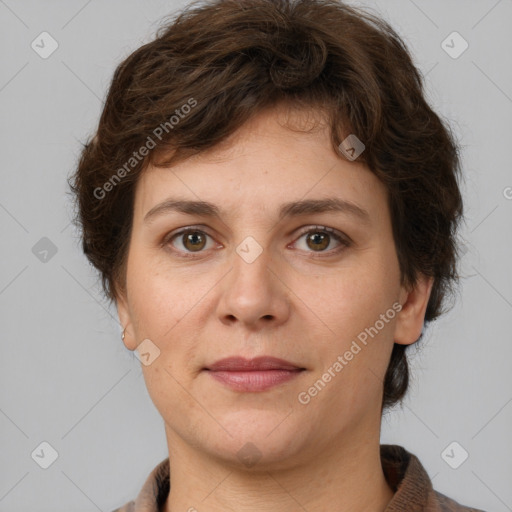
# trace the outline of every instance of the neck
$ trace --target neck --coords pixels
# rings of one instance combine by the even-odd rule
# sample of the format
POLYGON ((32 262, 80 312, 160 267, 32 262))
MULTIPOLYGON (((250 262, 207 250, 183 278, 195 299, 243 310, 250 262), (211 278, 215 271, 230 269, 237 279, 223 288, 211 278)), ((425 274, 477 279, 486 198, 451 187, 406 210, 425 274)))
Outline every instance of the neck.
POLYGON ((193 512, 224 512, 228 511, 245 512, 295 512, 299 510, 335 510, 339 512, 384 512, 394 493, 387 483, 381 466, 379 440, 378 436, 370 443, 367 437, 330 447, 323 453, 316 453, 314 458, 279 470, 264 467, 256 471, 252 469, 241 469, 232 464, 206 457, 186 444, 172 432, 167 431, 168 442, 172 449, 170 456, 171 491, 163 508, 164 512, 188 511, 193 512))

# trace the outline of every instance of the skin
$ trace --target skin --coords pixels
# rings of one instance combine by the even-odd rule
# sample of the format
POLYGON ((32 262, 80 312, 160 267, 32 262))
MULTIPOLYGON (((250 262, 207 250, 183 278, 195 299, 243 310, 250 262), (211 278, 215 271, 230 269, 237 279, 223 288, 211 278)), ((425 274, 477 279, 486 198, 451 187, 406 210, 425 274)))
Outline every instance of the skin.
POLYGON ((117 300, 119 318, 126 329, 125 346, 132 351, 146 338, 159 348, 159 356, 142 370, 150 397, 163 418, 170 457, 171 490, 163 511, 262 511, 283 512, 335 510, 339 512, 383 511, 394 495, 382 472, 379 450, 383 380, 394 342, 410 345, 419 339, 433 280, 420 276, 414 287, 402 288, 385 187, 363 163, 348 160, 332 150, 327 126, 311 112, 296 112, 279 107, 258 114, 223 144, 169 168, 148 167, 137 184, 126 274, 126 293, 117 300), (236 392, 217 382, 201 368, 232 354, 249 358, 267 354, 285 359, 305 368, 295 379, 262 392, 236 392), (358 334, 374 324, 396 302, 403 307, 360 351, 307 404, 299 403, 298 394, 308 390, 349 347, 358 334), (278 210, 283 202, 334 197, 350 201, 369 212, 369 222, 345 212, 325 212, 278 219, 278 210), (146 213, 170 196, 211 202, 223 209, 220 219, 170 211, 144 223, 146 213), (257 241, 263 252, 250 264, 235 251, 249 235, 257 241), (327 235, 325 245, 307 239, 326 225, 351 238, 348 246, 327 235), (251 467, 236 454, 248 441, 260 460, 251 467), (201 230, 199 241, 189 243, 184 235, 165 239, 187 225, 201 230), (289 130, 290 125, 311 131, 289 130), (193 258, 179 257, 188 252, 193 258))

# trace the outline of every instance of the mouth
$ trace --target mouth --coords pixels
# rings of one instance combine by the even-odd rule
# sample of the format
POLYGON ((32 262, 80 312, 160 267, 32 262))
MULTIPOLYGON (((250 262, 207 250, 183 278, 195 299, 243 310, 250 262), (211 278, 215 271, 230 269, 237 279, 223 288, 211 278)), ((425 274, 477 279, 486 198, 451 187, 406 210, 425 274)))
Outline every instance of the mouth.
POLYGON ((264 356, 253 359, 247 359, 240 357, 233 357, 222 359, 207 367, 203 368, 213 379, 233 390, 245 392, 254 392, 263 391, 292 380, 307 369, 285 360, 267 356, 264 356))
POLYGON ((279 370, 285 370, 289 371, 298 370, 305 370, 305 369, 291 362, 281 359, 269 356, 263 356, 251 359, 246 359, 242 357, 231 357, 222 359, 205 368, 205 370, 216 371, 230 371, 239 372, 256 371, 279 370))

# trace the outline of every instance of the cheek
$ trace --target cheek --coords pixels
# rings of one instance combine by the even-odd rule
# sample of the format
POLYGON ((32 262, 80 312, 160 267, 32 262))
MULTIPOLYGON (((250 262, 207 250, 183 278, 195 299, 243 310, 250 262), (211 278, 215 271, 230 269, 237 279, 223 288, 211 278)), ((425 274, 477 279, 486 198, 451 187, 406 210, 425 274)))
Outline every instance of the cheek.
POLYGON ((319 317, 336 333, 345 338, 355 335, 364 328, 374 324, 376 320, 390 308, 398 296, 399 284, 399 274, 393 259, 387 260, 376 257, 359 265, 347 267, 329 276, 310 283, 309 289, 304 292, 309 301, 313 301, 315 312, 319 312, 319 317))
POLYGON ((377 406, 381 398, 383 380, 393 345, 393 335, 396 312, 394 308, 396 283, 378 266, 371 271, 367 267, 365 272, 347 272, 327 281, 328 293, 319 294, 317 290, 315 304, 312 308, 322 320, 318 325, 317 335, 310 336, 315 345, 315 353, 318 360, 317 370, 303 391, 317 393, 320 398, 312 400, 317 406, 349 411, 356 416, 364 414, 365 404, 373 403, 377 406))
MULTIPOLYGON (((332 390, 336 389, 349 400, 357 401, 363 395, 373 395, 379 392, 393 345, 393 336, 396 312, 393 308, 398 296, 399 286, 399 268, 392 249, 385 251, 369 251, 359 258, 357 264, 348 266, 331 275, 307 284, 307 288, 303 288, 304 297, 309 297, 308 304, 321 322, 315 320, 317 335, 312 337, 315 341, 316 349, 320 362, 321 372, 328 380, 330 376, 324 374, 330 370, 338 376, 333 381, 332 390)), ((339 401, 335 392, 328 400, 339 401)))
POLYGON ((185 313, 182 292, 184 288, 174 281, 170 273, 166 274, 156 265, 148 264, 148 259, 142 250, 134 250, 130 255, 127 268, 127 287, 130 298, 132 319, 139 338, 144 337, 157 340, 161 338, 165 332, 172 328, 185 313))
POLYGON ((197 267, 185 268, 173 268, 153 262, 142 253, 134 254, 128 269, 128 289, 130 297, 132 317, 138 340, 149 338, 163 348, 166 359, 168 352, 176 353, 191 350, 195 343, 194 339, 205 325, 211 311, 208 306, 213 290, 221 275, 212 271, 199 272, 197 267))

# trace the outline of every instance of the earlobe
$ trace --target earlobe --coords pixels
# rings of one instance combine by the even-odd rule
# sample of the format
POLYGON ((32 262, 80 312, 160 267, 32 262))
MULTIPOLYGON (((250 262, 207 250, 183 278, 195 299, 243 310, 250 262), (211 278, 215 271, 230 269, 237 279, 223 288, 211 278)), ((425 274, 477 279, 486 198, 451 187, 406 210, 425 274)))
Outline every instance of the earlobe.
POLYGON ((127 349, 131 350, 135 350, 136 346, 134 334, 132 327, 132 323, 130 314, 125 297, 119 297, 116 301, 116 305, 121 326, 122 330, 121 338, 123 342, 127 349))
POLYGON ((408 289, 402 288, 402 308, 397 317, 395 326, 394 341, 395 343, 407 345, 415 343, 421 335, 423 329, 425 314, 428 304, 434 280, 435 279, 421 274, 414 285, 408 289))

